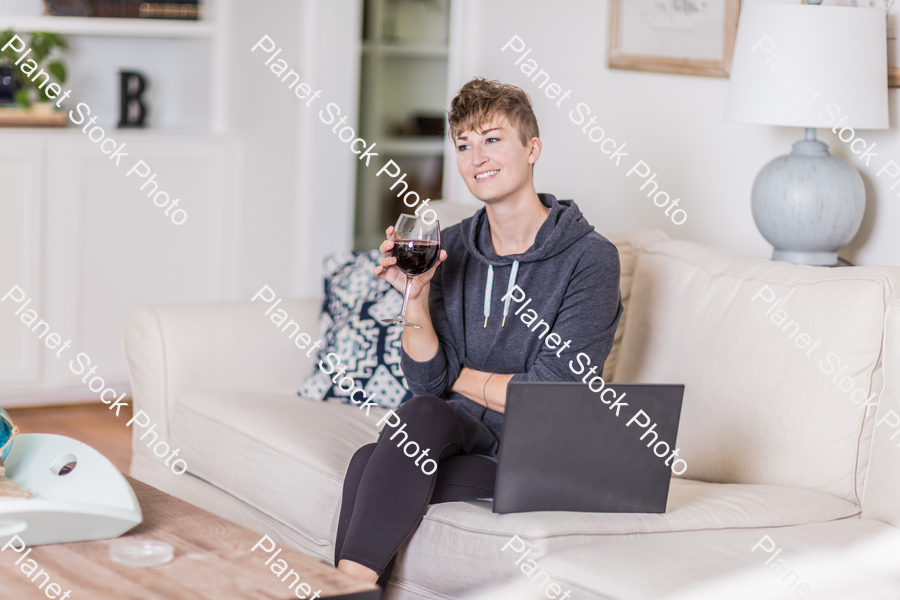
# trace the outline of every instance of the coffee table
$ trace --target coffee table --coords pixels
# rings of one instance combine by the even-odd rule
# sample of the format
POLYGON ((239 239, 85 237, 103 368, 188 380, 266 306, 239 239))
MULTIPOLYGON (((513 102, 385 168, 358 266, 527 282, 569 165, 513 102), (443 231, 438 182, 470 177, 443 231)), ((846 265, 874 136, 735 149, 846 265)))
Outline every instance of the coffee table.
MULTIPOLYGON (((287 584, 281 580, 265 563, 272 554, 250 551, 263 536, 212 514, 128 476, 143 512, 143 522, 123 536, 114 539, 33 547, 25 560, 32 559, 65 591, 71 589, 70 600, 286 600, 299 598, 287 584), (109 555, 109 545, 128 538, 160 540, 171 544, 175 550, 175 559, 164 565, 147 568, 126 566, 113 562, 109 555)), ((282 550, 276 559, 283 559, 314 591, 322 589, 320 597, 348 600, 380 600, 381 594, 378 586, 357 581, 338 571, 332 566, 277 543, 282 550)), ((43 575, 34 583, 19 568, 26 563, 14 564, 22 555, 8 549, 0 555, 0 600, 29 600, 49 597, 36 585, 44 581, 43 575)), ((5 537, 0 542, 0 548, 10 539, 5 537)))

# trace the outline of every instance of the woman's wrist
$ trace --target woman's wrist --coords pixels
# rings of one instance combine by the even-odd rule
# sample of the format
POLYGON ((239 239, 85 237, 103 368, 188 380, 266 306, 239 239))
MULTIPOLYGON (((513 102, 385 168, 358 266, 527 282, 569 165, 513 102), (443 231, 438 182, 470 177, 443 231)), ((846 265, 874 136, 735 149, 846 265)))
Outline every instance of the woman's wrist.
POLYGON ((462 367, 456 380, 450 389, 485 407, 490 408, 488 399, 486 395, 490 394, 490 390, 487 385, 491 377, 495 374, 475 370, 467 367, 462 367))
POLYGON ((490 409, 490 405, 488 401, 487 396, 486 389, 487 391, 487 386, 491 379, 495 374, 491 372, 486 379, 482 388, 482 397, 484 404, 486 408, 490 409))
POLYGON ((411 293, 409 300, 409 305, 416 304, 423 305, 424 304, 427 308, 430 288, 430 281, 422 285, 418 292, 414 297, 411 293))
POLYGON ((429 293, 427 288, 423 288, 416 297, 410 297, 407 306, 407 314, 412 322, 422 325, 419 321, 426 321, 430 322, 429 293))
POLYGON ((501 374, 475 370, 467 367, 462 367, 457 379, 450 388, 450 390, 461 394, 470 400, 491 410, 501 413, 505 412, 506 388, 513 375, 509 374, 501 374))
POLYGON ((420 328, 404 328, 401 339, 401 343, 404 351, 412 360, 419 362, 426 362, 435 357, 440 349, 440 343, 431 321, 428 299, 428 289, 423 289, 419 297, 415 299, 411 298, 408 303, 406 314, 409 321, 418 325, 420 328))

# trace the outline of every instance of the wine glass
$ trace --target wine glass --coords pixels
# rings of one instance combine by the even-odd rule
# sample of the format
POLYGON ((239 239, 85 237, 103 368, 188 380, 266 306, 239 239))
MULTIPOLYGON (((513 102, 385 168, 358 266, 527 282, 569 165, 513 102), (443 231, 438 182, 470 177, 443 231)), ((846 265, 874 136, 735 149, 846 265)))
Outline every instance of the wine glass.
POLYGON ((406 319, 406 311, 413 277, 425 273, 431 269, 437 261, 440 250, 440 229, 439 222, 435 219, 429 223, 417 215, 401 214, 396 222, 392 236, 393 246, 390 254, 397 259, 396 265, 406 276, 406 286, 400 315, 392 319, 384 319, 383 323, 402 325, 407 327, 422 328, 406 319))

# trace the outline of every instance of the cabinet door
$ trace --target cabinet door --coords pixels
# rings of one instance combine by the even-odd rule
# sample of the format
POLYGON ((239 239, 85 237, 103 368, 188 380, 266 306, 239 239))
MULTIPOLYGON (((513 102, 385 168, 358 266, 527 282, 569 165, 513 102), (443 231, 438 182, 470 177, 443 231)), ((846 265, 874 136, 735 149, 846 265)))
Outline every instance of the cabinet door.
MULTIPOLYGON (((0 297, 6 296, 16 285, 33 301, 19 315, 29 308, 42 312, 41 231, 43 184, 42 167, 44 156, 43 146, 39 141, 13 137, 9 137, 0 144, 0 297)), ((20 296, 17 291, 0 304, 0 388, 34 386, 40 377, 41 351, 37 338, 15 314, 27 301, 15 302, 20 296)))
POLYGON ((83 140, 50 142, 48 154, 47 282, 47 318, 75 341, 65 361, 53 358, 47 362, 47 383, 53 386, 82 386, 86 400, 96 397, 68 366, 79 351, 87 354, 106 384, 126 392, 128 379, 121 348, 122 330, 128 314, 137 306, 163 303, 229 300, 233 294, 233 213, 235 181, 234 144, 208 139, 160 139, 118 133, 114 136, 119 143, 125 142, 128 155, 118 168, 94 143, 83 140), (173 222, 174 208, 166 216, 166 202, 177 200, 188 216, 181 226, 173 222), (141 159, 157 175, 141 178, 138 173, 126 174, 141 159))

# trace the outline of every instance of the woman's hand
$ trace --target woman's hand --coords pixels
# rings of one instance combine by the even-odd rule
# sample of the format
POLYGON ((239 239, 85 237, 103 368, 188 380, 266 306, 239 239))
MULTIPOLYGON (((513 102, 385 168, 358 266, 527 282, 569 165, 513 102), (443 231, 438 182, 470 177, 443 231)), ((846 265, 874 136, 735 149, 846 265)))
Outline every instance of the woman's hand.
MULTIPOLYGON (((384 255, 380 262, 380 266, 376 267, 374 271, 375 276, 385 280, 401 293, 405 293, 406 281, 406 274, 396 267, 397 259, 390 254, 395 244, 391 239, 395 228, 391 226, 386 229, 387 240, 380 245, 379 249, 384 255)), ((428 286, 430 281, 434 275, 437 266, 447 258, 447 251, 440 249, 438 259, 433 267, 425 273, 414 277, 411 285, 409 297, 411 301, 417 299, 428 286)))

